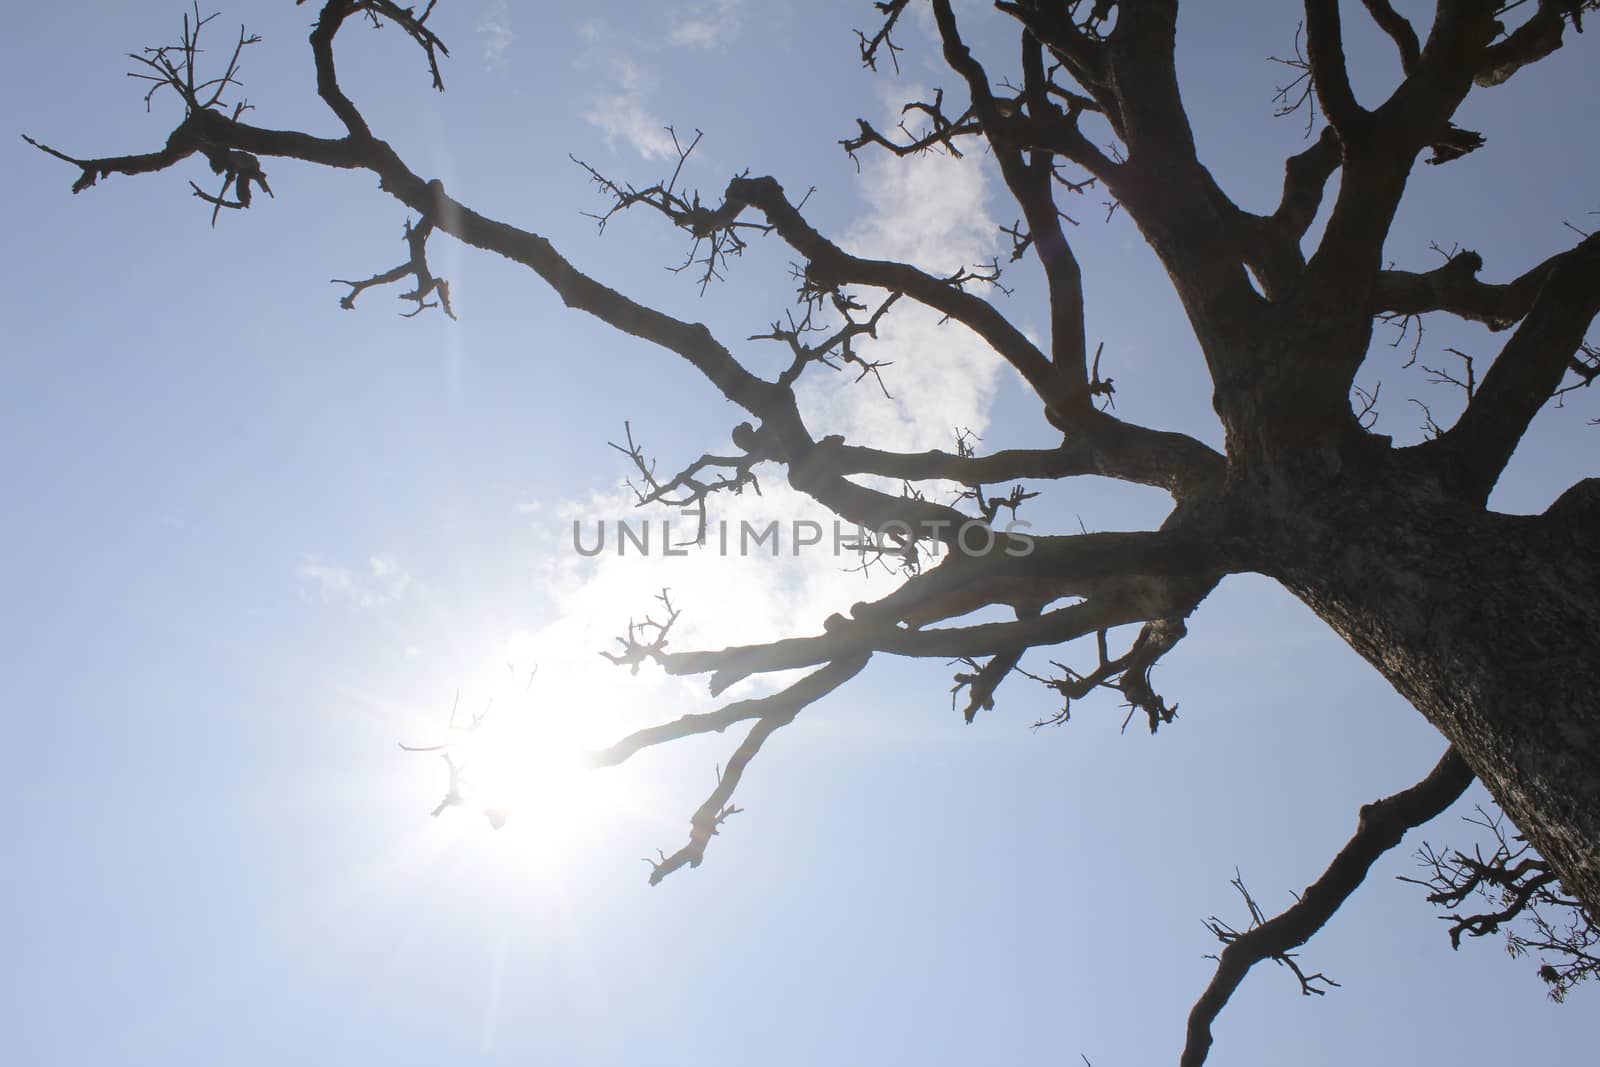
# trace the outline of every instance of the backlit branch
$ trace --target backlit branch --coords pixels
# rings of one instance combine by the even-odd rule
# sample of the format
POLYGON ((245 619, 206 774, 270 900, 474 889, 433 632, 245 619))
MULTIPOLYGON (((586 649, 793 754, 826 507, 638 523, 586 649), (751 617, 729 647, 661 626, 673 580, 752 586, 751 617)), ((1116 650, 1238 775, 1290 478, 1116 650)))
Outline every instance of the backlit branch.
POLYGON ((862 473, 912 481, 947 480, 970 486, 1034 479, 1058 479, 1084 475, 1100 475, 1162 488, 1181 498, 1219 484, 1223 474, 1222 457, 1203 444, 1184 435, 1148 429, 1097 412, 1084 422, 1086 429, 1071 436, 1058 448, 1005 450, 988 455, 963 455, 934 450, 918 453, 899 453, 845 444, 827 453, 825 461, 841 474, 862 473))
POLYGON ((1160 725, 1171 722, 1176 716, 1177 704, 1168 705, 1152 686, 1151 673, 1161 657, 1186 635, 1187 630, 1182 617, 1147 621, 1127 652, 1115 658, 1109 657, 1107 632, 1101 629, 1096 635, 1098 665, 1085 674, 1056 661, 1050 663, 1061 673, 1056 676, 1041 676, 1023 672, 1028 677, 1054 691, 1064 701, 1061 710, 1051 717, 1037 721, 1033 726, 1062 725, 1069 721, 1073 701, 1083 699, 1100 687, 1121 692, 1129 711, 1129 718, 1124 720, 1123 729, 1136 711, 1145 711, 1151 734, 1156 733, 1160 725))
POLYGON ((489 706, 472 717, 468 724, 460 727, 455 723, 459 700, 459 691, 452 705, 444 741, 429 745, 408 745, 402 742, 398 745, 403 751, 417 753, 438 752, 446 766, 448 775, 446 792, 430 814, 435 819, 450 807, 474 807, 486 816, 492 828, 500 829, 507 820, 508 812, 505 808, 477 804, 472 797, 472 782, 469 775, 470 759, 462 761, 461 734, 473 734, 481 727, 490 710, 489 706))
POLYGON ((1591 386, 1600 376, 1600 346, 1584 343, 1574 356, 1568 368, 1574 376, 1570 383, 1556 390, 1555 395, 1558 406, 1563 405, 1566 394, 1591 386))
POLYGON ((1526 315, 1550 271, 1566 253, 1547 259, 1509 283, 1497 284, 1481 282, 1477 277, 1483 266, 1482 258, 1475 252, 1463 250, 1450 255, 1442 266, 1423 273, 1389 270, 1379 272, 1374 289, 1374 313, 1403 316, 1445 312, 1467 320, 1480 322, 1496 330, 1506 329, 1526 315))
POLYGON ((730 816, 743 810, 732 805, 733 795, 747 766, 774 732, 792 722, 800 712, 861 672, 870 657, 864 654, 854 654, 831 663, 784 690, 765 698, 733 705, 720 716, 705 716, 694 722, 687 717, 659 729, 657 735, 643 730, 595 757, 596 764, 619 762, 640 748, 690 733, 701 733, 711 729, 720 730, 740 719, 756 718, 756 723, 719 772, 716 788, 692 816, 689 842, 669 856, 663 853, 651 862, 650 885, 655 885, 682 866, 699 867, 710 839, 730 816), (737 707, 734 719, 727 712, 737 707))
POLYGON ((878 28, 870 37, 864 31, 854 30, 859 41, 862 65, 875 72, 881 49, 887 53, 895 70, 899 73, 898 54, 902 49, 893 42, 892 35, 897 22, 910 0, 879 0, 872 5, 884 17, 878 28))
MULTIPOLYGON (((199 40, 204 27, 217 17, 216 13, 202 17, 196 2, 190 14, 184 14, 182 31, 177 44, 149 47, 128 56, 145 69, 129 72, 129 77, 151 84, 143 99, 148 110, 160 90, 169 88, 182 99, 187 112, 198 112, 221 106, 221 97, 229 88, 240 84, 237 77, 244 48, 259 43, 261 37, 250 34, 241 26, 238 39, 222 74, 201 80, 197 70, 197 57, 202 51, 199 40)), ((235 118, 243 108, 242 104, 235 112, 235 118)))
POLYGON ((994 655, 988 661, 981 663, 970 657, 962 657, 958 662, 970 669, 965 672, 957 672, 953 678, 954 684, 951 690, 951 705, 954 710, 957 698, 964 689, 968 692, 968 702, 963 711, 964 720, 969 724, 973 722, 979 709, 992 710, 995 705, 995 693, 998 687, 1011 672, 1016 670, 1023 655, 1021 650, 994 655))
MULTIPOLYGON (((1250 917, 1250 924, 1246 931, 1241 931, 1214 915, 1204 923, 1217 939, 1225 945, 1232 945, 1267 922, 1265 915, 1244 884, 1242 877, 1237 871, 1230 883, 1242 897, 1250 917)), ((1298 963, 1296 953, 1285 951, 1270 956, 1273 962, 1290 970, 1298 980, 1303 996, 1324 995, 1329 987, 1338 987, 1339 983, 1319 972, 1307 975, 1298 963)))
POLYGON ((1541 959, 1538 975, 1548 986, 1550 998, 1560 1003, 1579 982, 1600 978, 1600 926, 1586 914, 1581 904, 1565 893, 1548 863, 1521 837, 1508 833, 1503 815, 1486 813, 1481 807, 1466 821, 1489 832, 1493 845, 1486 856, 1481 846, 1474 846, 1471 856, 1459 850, 1444 852, 1424 842, 1417 855, 1425 877, 1400 879, 1430 889, 1427 900, 1440 908, 1459 909, 1443 917, 1452 924, 1448 931, 1452 947, 1459 949, 1463 935, 1476 939, 1505 930, 1507 949, 1514 958, 1532 954, 1541 959), (1463 914, 1463 905, 1476 898, 1485 901, 1492 910, 1463 914))
MULTIPOLYGON (((609 447, 627 456, 634 465, 638 482, 629 479, 626 484, 634 494, 636 506, 642 507, 657 503, 695 512, 699 518, 694 544, 705 544, 708 521, 707 499, 716 492, 730 492, 737 496, 750 487, 760 496, 760 487, 753 468, 768 457, 758 452, 749 452, 741 456, 720 456, 706 453, 664 482, 656 478, 654 462, 648 459, 634 439, 630 423, 625 422, 626 446, 608 441, 609 447), (707 471, 724 471, 708 478, 707 471)), ((741 434, 735 430, 735 444, 741 434)))
MULTIPOLYGON (((1046 277, 1051 320, 1051 361, 1060 378, 1060 401, 1053 405, 1060 428, 1071 429, 1077 416, 1093 404, 1088 385, 1082 280, 1080 266, 1061 228, 1060 214, 1054 202, 1055 171, 1051 152, 1037 146, 1026 161, 1008 126, 1007 104, 1015 112, 1017 101, 998 101, 991 92, 987 73, 963 42, 948 0, 934 0, 934 9, 947 63, 966 80, 972 104, 986 133, 1003 177, 1028 222, 1031 245, 1046 277)), ((1026 104, 1032 121, 1039 123, 1052 119, 1075 130, 1076 111, 1069 119, 1056 111, 1047 91, 1040 44, 1026 31, 1021 42, 1026 104)))
POLYGON ((987 301, 962 287, 981 275, 966 270, 945 278, 930 274, 902 262, 865 259, 848 254, 813 228, 786 196, 779 182, 770 177, 736 177, 729 182, 722 204, 705 215, 702 224, 713 230, 734 225, 747 207, 759 210, 781 238, 807 260, 804 273, 812 290, 826 293, 847 285, 863 285, 901 293, 968 327, 986 341, 998 354, 1016 367, 1035 390, 1048 401, 1059 389, 1058 380, 1048 360, 1026 336, 987 301))
POLYGON ((1337 136, 1330 127, 1326 127, 1315 143, 1286 162, 1284 183, 1280 204, 1271 217, 1296 247, 1311 225, 1320 207, 1328 180, 1339 167, 1341 156, 1337 136))
POLYGON ((1305 110, 1305 134, 1309 136, 1315 124, 1317 108, 1311 64, 1305 56, 1303 47, 1304 23, 1297 26, 1294 39, 1292 56, 1270 56, 1268 60, 1287 69, 1291 74, 1285 83, 1275 86, 1272 97, 1274 118, 1284 118, 1305 110))
POLYGON ((1555 260, 1522 322, 1483 377, 1475 396, 1457 423, 1432 446, 1445 453, 1463 477, 1463 491, 1480 501, 1485 499, 1535 415, 1556 393, 1582 347, 1586 333, 1600 309, 1600 236, 1595 234, 1555 260))
POLYGON ((600 655, 617 665, 628 666, 631 673, 636 674, 645 662, 659 659, 665 654, 671 629, 680 615, 680 610, 673 605, 669 590, 664 588, 656 597, 663 614, 659 620, 648 614, 638 621, 630 618, 625 634, 615 639, 622 650, 618 652, 601 651, 600 655))
POLYGON ((1427 42, 1398 87, 1375 110, 1369 111, 1355 101, 1346 68, 1337 0, 1306 0, 1307 51, 1319 99, 1343 146, 1344 172, 1327 229, 1310 264, 1318 288, 1337 286, 1359 289, 1380 270, 1382 249, 1418 152, 1432 145, 1434 164, 1456 159, 1482 144, 1482 136, 1455 126, 1450 121, 1471 87, 1470 69, 1489 42, 1496 25, 1486 4, 1441 4, 1427 42))
MULTIPOLYGON (((761 212, 778 235, 807 260, 803 273, 802 297, 837 299, 844 285, 867 285, 909 297, 972 329, 999 355, 1015 366, 1046 403, 1049 416, 1061 426, 1068 411, 1081 411, 1092 395, 1087 384, 1074 388, 1071 366, 1083 367, 1081 358, 1052 362, 987 301, 963 289, 965 281, 986 276, 969 270, 942 279, 904 263, 864 259, 850 255, 812 228, 773 178, 738 177, 729 182, 722 204, 711 208, 695 197, 675 193, 673 180, 642 191, 607 183, 620 203, 649 205, 698 234, 726 234, 743 224, 739 216, 748 206, 761 212)), ((1210 468, 1209 450, 1190 442, 1182 471, 1166 466, 1177 436, 1154 438, 1092 414, 1077 416, 1073 429, 1098 441, 1112 438, 1099 452, 1140 453, 1153 481, 1166 485, 1190 481, 1197 468, 1210 468)), ((1057 335, 1068 339, 1070 354, 1081 346, 1081 299, 1075 283, 1062 284, 1063 298, 1054 301, 1057 335)), ((862 522, 862 512, 845 516, 862 522)), ((838 487, 838 500, 851 492, 838 487)), ((862 523, 877 528, 881 519, 862 523)), ((1047 208, 1054 227, 1054 207, 1047 208)), ((834 501, 822 501, 837 510, 834 501)))
POLYGON ((779 375, 778 383, 791 388, 809 365, 816 363, 837 371, 848 365, 857 370, 856 382, 872 376, 887 400, 890 395, 880 373, 890 362, 866 359, 855 350, 856 338, 877 339, 879 323, 900 297, 900 293, 892 293, 864 318, 855 318, 856 314, 868 311, 866 307, 837 289, 825 295, 843 322, 833 330, 813 322, 822 299, 806 300, 804 314, 798 319, 790 312, 786 324, 774 323, 769 333, 751 336, 750 340, 771 340, 786 344, 794 357, 791 365, 779 375), (808 344, 802 339, 815 334, 824 335, 818 343, 808 344))
MULTIPOLYGON (((224 175, 224 183, 217 194, 206 193, 191 181, 190 186, 197 197, 213 205, 213 225, 222 208, 249 208, 252 197, 252 184, 272 195, 258 160, 247 152, 208 142, 194 127, 200 116, 216 109, 227 110, 221 96, 230 88, 241 85, 238 76, 243 49, 261 41, 242 26, 230 56, 221 73, 205 79, 198 72, 198 58, 204 51, 199 41, 204 30, 218 15, 201 16, 197 4, 185 15, 178 43, 149 47, 128 56, 144 69, 129 72, 129 77, 151 84, 143 97, 148 110, 161 89, 170 89, 183 102, 185 117, 161 152, 101 159, 79 159, 23 135, 24 140, 47 153, 79 167, 82 173, 71 189, 77 194, 112 173, 135 174, 162 170, 198 151, 206 157, 214 174, 224 175), (227 199, 229 187, 234 189, 235 199, 227 199)), ((241 101, 231 108, 231 119, 236 122, 249 107, 241 101)))
MULTIPOLYGON (((391 0, 328 0, 323 11, 323 18, 332 18, 340 22, 356 13, 365 14, 374 28, 381 27, 385 18, 399 27, 423 50, 427 60, 433 88, 439 92, 444 90, 440 59, 449 55, 448 47, 426 24, 437 4, 437 0, 428 0, 419 15, 413 6, 403 7, 391 0)), ((296 0, 296 4, 304 4, 307 0, 296 0)))
POLYGON ((364 280, 333 279, 334 284, 348 285, 351 291, 339 300, 340 307, 353 311, 356 299, 366 288, 395 283, 408 276, 414 278, 415 284, 412 290, 398 294, 400 299, 414 302, 416 306, 412 311, 403 313, 407 317, 413 317, 430 308, 439 307, 449 318, 455 318, 451 303, 448 283, 431 272, 426 255, 426 242, 436 226, 433 219, 425 214, 414 227, 408 218, 403 233, 409 250, 409 260, 364 280))
POLYGON ((1321 930, 1364 880, 1375 861, 1399 843, 1406 831, 1436 817, 1461 796, 1474 777, 1463 759, 1450 748, 1425 778, 1403 791, 1361 807, 1357 829, 1323 874, 1303 892, 1293 906, 1269 920, 1253 910, 1252 927, 1225 940, 1214 977, 1189 1014, 1185 1048, 1180 1061, 1181 1067, 1197 1067, 1205 1061, 1212 1042, 1211 1025, 1252 967, 1266 959, 1282 959, 1321 930))
POLYGON ((1388 0, 1363 0, 1365 8, 1381 29, 1390 36, 1399 51, 1403 71, 1409 75, 1420 61, 1421 47, 1415 30, 1411 23, 1397 12, 1388 0))
POLYGON ((1113 4, 1098 0, 1091 4, 1075 0, 1065 5, 1001 0, 995 6, 1025 26, 1033 37, 1044 46, 1072 79, 1089 94, 1097 109, 1104 115, 1118 137, 1125 137, 1125 125, 1111 70, 1110 58, 1104 44, 1107 22, 1112 16, 1113 4))
POLYGON ((856 153, 869 145, 877 145, 900 157, 915 155, 941 147, 957 159, 963 155, 954 141, 959 137, 977 135, 983 131, 973 108, 969 107, 953 119, 944 114, 943 107, 943 89, 936 89, 933 101, 912 101, 901 108, 902 119, 898 128, 905 139, 899 142, 884 135, 865 119, 857 119, 858 135, 839 142, 847 154, 860 165, 856 153), (905 117, 917 112, 927 118, 928 127, 915 132, 907 126, 905 117))
MULTIPOLYGON (((1185 618, 1230 567, 1216 552, 1223 547, 1203 534, 1176 530, 1147 534, 1087 534, 1072 538, 1033 538, 1033 551, 1021 559, 996 551, 981 557, 954 556, 906 581, 900 588, 876 601, 854 604, 848 617, 836 614, 826 621, 821 635, 708 651, 668 653, 651 657, 672 674, 709 674, 713 694, 751 675, 811 666, 857 651, 879 651, 908 657, 977 658, 1060 644, 1113 626, 1185 618), (944 627, 931 626, 996 604, 1012 608, 1018 621, 944 627), (1081 596, 1082 601, 1041 613, 1052 601, 1081 596)), ((1160 701, 1146 692, 1148 704, 1160 701)))
POLYGON ((730 257, 740 256, 747 245, 740 231, 767 232, 771 227, 722 217, 701 203, 699 192, 677 189, 683 167, 703 136, 699 129, 687 145, 680 142, 674 129, 666 127, 678 156, 670 177, 642 189, 617 183, 583 161, 574 158, 603 192, 612 198, 612 204, 603 214, 593 215, 602 233, 615 214, 641 205, 658 211, 692 236, 692 243, 683 263, 670 269, 677 273, 698 265, 700 288, 703 295, 710 282, 724 277, 730 257))
MULTIPOLYGON (((1474 73, 1476 84, 1487 87, 1503 83, 1524 67, 1548 57, 1562 46, 1566 23, 1570 20, 1581 32, 1583 12, 1600 10, 1600 0, 1538 0, 1536 11, 1527 21, 1485 51, 1474 73)), ((1505 10, 1517 5, 1507 4, 1505 10)))
POLYGON ((720 733, 739 722, 798 711, 826 695, 860 671, 860 666, 851 661, 842 660, 830 664, 776 694, 732 702, 716 712, 685 715, 676 720, 636 731, 604 749, 588 753, 587 762, 595 768, 619 765, 642 750, 672 741, 714 732, 720 733))

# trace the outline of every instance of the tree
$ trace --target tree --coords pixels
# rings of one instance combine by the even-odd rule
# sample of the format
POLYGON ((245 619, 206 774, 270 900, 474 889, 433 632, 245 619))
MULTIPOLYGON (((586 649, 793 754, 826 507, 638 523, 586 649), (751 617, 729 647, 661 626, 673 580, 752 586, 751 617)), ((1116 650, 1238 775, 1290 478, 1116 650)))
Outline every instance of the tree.
MULTIPOLYGON (((347 284, 346 307, 370 286, 406 282, 416 310, 451 311, 449 286, 428 265, 428 241, 439 232, 527 265, 569 304, 683 358, 753 419, 735 432, 736 455, 708 454, 664 481, 631 439, 624 450, 640 470, 642 499, 696 503, 742 488, 762 463, 782 466, 791 485, 870 533, 863 553, 907 569, 897 591, 828 618, 814 636, 698 653, 669 649, 673 610, 624 635, 618 662, 708 676, 715 694, 748 677, 801 668, 813 672, 787 688, 625 738, 599 758, 616 762, 661 741, 753 722, 692 821, 688 843, 652 867, 652 882, 701 861, 751 760, 772 733, 864 669, 874 654, 963 660, 955 680, 968 720, 988 709, 1027 651, 1095 637, 1095 661, 1042 678, 1068 702, 1114 688, 1155 732, 1176 710, 1154 687, 1150 671, 1185 634, 1185 620, 1227 574, 1259 573, 1282 583, 1372 664, 1451 742, 1451 752, 1417 785, 1367 809, 1355 837, 1299 906, 1242 934, 1218 923, 1224 949, 1217 979, 1193 1015, 1188 1061, 1204 1058, 1211 1019, 1252 962, 1289 957, 1359 883, 1374 858, 1479 778, 1590 915, 1600 904, 1600 724, 1593 709, 1597 480, 1582 480, 1541 516, 1503 516, 1486 507, 1490 493, 1531 421, 1552 397, 1594 380, 1600 359, 1584 337, 1600 304, 1594 236, 1500 284, 1480 281, 1481 257, 1459 250, 1430 272, 1386 269, 1383 245, 1419 155, 1441 165, 1478 149, 1484 138, 1452 124, 1462 103, 1553 53, 1590 4, 1541 2, 1508 28, 1494 4, 1441 1, 1426 40, 1385 2, 1365 6, 1398 49, 1405 77, 1378 107, 1362 107, 1347 78, 1338 5, 1308 2, 1302 82, 1328 121, 1313 144, 1287 162, 1281 204, 1269 215, 1236 206, 1203 167, 1182 106, 1174 57, 1176 4, 999 4, 1022 36, 1016 87, 991 75, 968 48, 949 2, 932 4, 947 63, 967 88, 964 107, 937 97, 908 105, 916 127, 888 135, 863 121, 848 150, 963 151, 984 142, 1017 204, 1013 259, 1035 258, 1049 288, 1050 336, 1038 345, 981 294, 999 264, 944 275, 851 255, 817 229, 775 179, 740 176, 706 200, 669 179, 640 189, 594 171, 617 211, 641 206, 664 215, 693 241, 686 266, 707 285, 757 230, 774 234, 798 255, 799 313, 771 333, 794 357, 774 381, 755 376, 704 328, 639 303, 582 273, 537 234, 478 214, 406 165, 340 85, 333 39, 351 19, 391 22, 421 47, 437 89, 445 48, 422 13, 387 2, 330 2, 323 7, 311 38, 319 94, 345 130, 332 138, 251 125, 232 88, 246 33, 219 71, 198 70, 198 8, 177 46, 145 52, 138 75, 183 99, 184 115, 162 149, 142 155, 83 159, 40 146, 79 167, 78 192, 111 175, 160 171, 200 154, 223 184, 195 191, 216 216, 270 194, 263 157, 368 171, 415 214, 403 264, 347 284), (965 437, 949 452, 896 453, 814 436, 799 413, 793 386, 811 366, 831 360, 876 374, 861 346, 898 301, 921 303, 974 332, 1029 385, 1060 446, 980 455, 965 437), (1170 274, 1212 378, 1227 448, 1122 420, 1085 323, 1080 266, 1062 223, 1060 198, 1092 185, 1135 222, 1170 274), (1407 322, 1439 312, 1510 333, 1488 368, 1439 372, 1467 394, 1462 416, 1424 442, 1402 448, 1370 431, 1350 398, 1380 319, 1407 322), (1176 506, 1157 531, 1021 536, 1000 526, 1029 496, 986 487, 1098 474, 1167 490, 1176 506), (954 507, 915 486, 940 480, 966 487, 954 507), (1005 608, 1016 621, 955 623, 983 608, 1005 608), (1108 634, 1138 624, 1132 643, 1113 652, 1108 634), (1321 234, 1311 237, 1334 177, 1339 183, 1321 234)), ((877 5, 882 21, 860 35, 864 62, 892 59, 904 1, 877 5)))

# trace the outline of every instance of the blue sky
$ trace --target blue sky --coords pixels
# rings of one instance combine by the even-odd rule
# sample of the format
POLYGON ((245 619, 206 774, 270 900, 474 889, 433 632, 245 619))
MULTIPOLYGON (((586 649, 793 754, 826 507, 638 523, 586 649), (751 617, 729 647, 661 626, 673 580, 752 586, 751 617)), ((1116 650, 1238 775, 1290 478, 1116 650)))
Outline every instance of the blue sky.
MULTIPOLYGON (((403 212, 366 178, 266 160, 275 197, 211 226, 186 181, 212 182, 202 162, 69 195, 72 171, 12 138, 4 162, 12 211, 0 306, 10 330, 1 367, 0 483, 13 507, 1 531, 11 764, 3 908, 13 918, 0 1060, 15 1064, 556 1063, 1145 1063, 1175 1059, 1187 1010, 1210 976, 1208 914, 1242 922, 1235 867, 1268 910, 1284 908, 1348 837, 1360 804, 1412 783, 1443 750, 1440 738, 1304 608, 1261 579, 1233 578, 1205 603, 1156 678, 1181 718, 1152 740, 1107 700, 1082 705, 1064 730, 1028 730, 1053 703, 1017 679, 972 727, 952 711, 941 664, 884 662, 773 738, 740 787, 741 807, 701 866, 649 889, 640 857, 677 847, 736 737, 684 741, 536 798, 499 833, 463 810, 427 817, 445 783, 439 761, 395 748, 439 735, 457 689, 468 711, 497 695, 500 720, 593 740, 715 704, 696 686, 608 669, 595 653, 665 583, 683 608, 682 647, 802 631, 865 594, 833 559, 582 560, 570 550, 570 519, 624 516, 623 419, 666 467, 726 443, 737 414, 687 367, 566 310, 525 271, 436 237, 431 262, 452 284, 460 320, 399 318, 392 291, 371 290, 347 313, 327 278, 366 276, 400 261, 403 212)), ((901 78, 859 70, 851 30, 871 19, 868 4, 598 3, 552 13, 492 0, 449 0, 436 17, 452 52, 441 97, 405 40, 352 27, 340 41, 345 84, 382 137, 467 204, 546 235, 580 267, 679 316, 705 322, 763 374, 781 366, 777 348, 743 341, 782 314, 791 290, 785 249, 761 240, 707 296, 675 274, 683 245, 654 218, 619 217, 601 238, 582 213, 603 206, 567 153, 641 184, 665 173, 660 125, 706 131, 687 176, 711 195, 747 166, 803 193, 812 222, 856 247, 951 267, 999 252, 997 227, 1016 218, 982 157, 852 165, 835 143, 921 89, 955 86, 912 17, 901 78)), ((1344 986, 1312 1000, 1278 967, 1252 974, 1218 1025, 1214 1063, 1535 1062, 1590 1047, 1583 989, 1563 1008, 1495 944, 1450 945, 1414 886, 1403 846, 1303 955, 1344 986)), ((1477 248, 1497 281, 1570 244, 1595 200, 1590 40, 1467 105, 1461 123, 1486 132, 1488 148, 1446 168, 1420 168, 1388 251, 1404 267, 1433 266, 1429 242, 1477 248)), ((177 120, 169 100, 146 115, 122 54, 174 32, 181 4, 34 5, 3 75, 18 129, 83 156, 155 147, 177 120)), ((881 344, 892 401, 842 376, 807 383, 812 425, 870 442, 930 448, 970 425, 991 449, 1048 440, 1013 376, 955 330, 897 313, 881 344)), ((1219 440, 1201 361, 1153 255, 1093 191, 1071 210, 1092 316, 1125 416, 1219 440)), ((1265 207, 1303 128, 1270 115, 1297 20, 1291 5, 1259 3, 1185 16, 1181 62, 1201 153, 1237 200, 1265 207)), ((219 40, 243 17, 266 39, 246 55, 246 93, 259 124, 333 131, 309 79, 308 10, 285 2, 224 8, 219 40)), ((1546 412, 1495 499, 1504 510, 1537 511, 1594 465, 1593 403, 1546 412)), ((1094 481, 1051 488, 1032 516, 1042 527, 1119 529, 1160 521, 1161 496, 1094 481)), ((1414 440, 1419 396, 1444 419, 1453 401, 1380 336, 1361 382, 1382 381, 1382 430, 1414 440)), ((1370 100, 1398 73, 1391 46, 1352 16, 1349 47, 1370 100)), ((1019 265, 1001 302, 1026 329, 1044 329, 1037 279, 1019 265)), ((1012 31, 966 4, 971 36, 998 76, 1012 31)), ((1492 353, 1490 335, 1430 321, 1421 363, 1455 346, 1492 353)), ((792 517, 804 507, 777 488, 729 504, 729 517, 792 517)), ((1421 835, 1440 843, 1468 838, 1453 811, 1421 835)))

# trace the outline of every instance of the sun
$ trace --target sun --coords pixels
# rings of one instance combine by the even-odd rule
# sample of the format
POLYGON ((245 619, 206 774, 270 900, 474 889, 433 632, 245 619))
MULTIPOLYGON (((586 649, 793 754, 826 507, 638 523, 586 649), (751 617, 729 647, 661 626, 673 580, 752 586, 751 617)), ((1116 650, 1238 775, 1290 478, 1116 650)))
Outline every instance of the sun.
POLYGON ((617 775, 597 773, 589 760, 592 739, 584 736, 581 717, 593 701, 574 673, 561 671, 560 665, 536 663, 537 638, 526 632, 517 632, 504 643, 504 665, 476 684, 459 689, 443 737, 428 745, 406 746, 410 751, 438 752, 445 765, 446 792, 433 813, 459 824, 472 822, 461 817, 472 813, 509 837, 537 843, 541 850, 583 834, 595 821, 631 807, 628 791, 617 775))

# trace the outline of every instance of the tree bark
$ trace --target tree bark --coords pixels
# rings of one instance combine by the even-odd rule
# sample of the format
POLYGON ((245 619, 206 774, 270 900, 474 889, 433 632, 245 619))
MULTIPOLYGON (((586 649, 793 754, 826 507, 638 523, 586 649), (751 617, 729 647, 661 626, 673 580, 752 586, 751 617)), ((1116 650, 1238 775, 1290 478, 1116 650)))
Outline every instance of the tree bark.
POLYGON ((1580 482, 1541 516, 1505 516, 1453 501, 1401 461, 1383 464, 1388 469, 1294 502, 1276 501, 1271 514, 1256 519, 1271 558, 1264 570, 1295 594, 1363 656, 1451 742, 1528 840, 1547 858, 1570 894, 1600 916, 1600 537, 1600 478, 1580 482))

